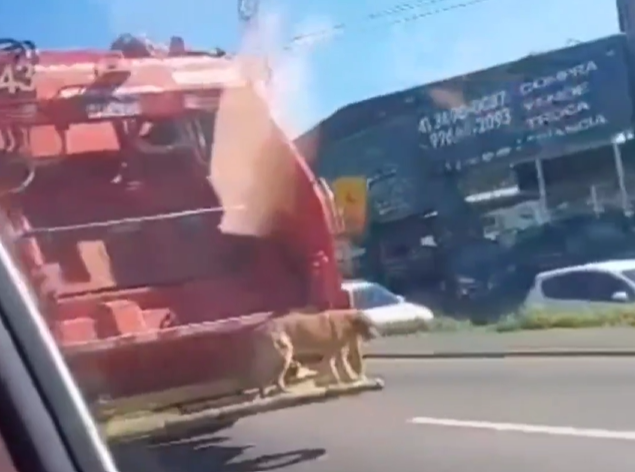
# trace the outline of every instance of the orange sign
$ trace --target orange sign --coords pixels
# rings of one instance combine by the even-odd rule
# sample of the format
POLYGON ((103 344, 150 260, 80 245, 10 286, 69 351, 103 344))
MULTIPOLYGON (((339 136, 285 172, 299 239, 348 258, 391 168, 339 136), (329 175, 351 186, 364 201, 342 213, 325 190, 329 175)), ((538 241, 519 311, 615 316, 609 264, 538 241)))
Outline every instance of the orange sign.
POLYGON ((366 227, 367 213, 367 183, 365 177, 341 177, 332 182, 332 187, 335 201, 337 206, 342 212, 347 231, 354 235, 360 235, 364 233, 366 227))

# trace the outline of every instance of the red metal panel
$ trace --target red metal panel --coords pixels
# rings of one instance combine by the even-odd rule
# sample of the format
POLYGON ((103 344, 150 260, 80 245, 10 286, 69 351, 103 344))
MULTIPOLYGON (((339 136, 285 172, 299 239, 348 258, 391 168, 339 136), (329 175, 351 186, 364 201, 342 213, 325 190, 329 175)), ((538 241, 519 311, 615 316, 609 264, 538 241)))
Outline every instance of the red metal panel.
POLYGON ((86 227, 71 232, 45 233, 23 238, 20 247, 33 279, 43 280, 51 307, 45 313, 81 384, 92 384, 96 393, 103 386, 114 396, 141 393, 240 374, 252 355, 248 329, 267 319, 267 312, 310 303, 323 306, 344 303, 328 223, 328 198, 315 188, 313 175, 280 129, 273 123, 266 103, 256 91, 247 87, 225 95, 225 127, 215 143, 215 164, 223 170, 212 177, 188 156, 135 155, 144 165, 143 184, 131 189, 115 183, 121 156, 110 120, 122 117, 88 117, 87 106, 97 99, 139 104, 134 116, 176 116, 191 108, 217 109, 219 91, 246 85, 259 63, 201 56, 137 59, 123 59, 119 53, 84 50, 67 52, 42 52, 35 73, 35 93, 0 97, 0 124, 39 124, 30 130, 32 156, 60 156, 63 142, 53 125, 71 124, 65 134, 68 159, 44 160, 32 185, 15 199, 15 210, 24 227, 47 228, 140 217, 226 205, 230 206, 235 196, 250 196, 252 221, 264 215, 276 223, 261 234, 227 234, 218 228, 220 214, 149 223, 151 229, 120 232, 86 227), (260 130, 258 146, 245 146, 244 128, 260 130), (235 187, 248 176, 255 177, 250 188, 235 187), (155 376, 156 368, 164 369, 166 376, 155 376), (245 114, 254 122, 245 123, 245 114))
MULTIPOLYGON (((230 87, 244 86, 247 82, 246 76, 250 71, 264 66, 259 61, 236 61, 231 59, 202 56, 132 59, 122 59, 118 53, 99 54, 89 51, 78 51, 73 53, 42 53, 40 65, 35 66, 33 78, 36 93, 20 93, 0 95, 0 108, 6 111, 13 111, 19 122, 27 124, 50 124, 62 121, 77 123, 93 121, 86 111, 86 103, 97 97, 125 98, 131 97, 140 102, 140 111, 134 115, 167 116, 178 114, 188 109, 217 104, 208 93, 230 87), (33 104, 38 107, 29 114, 24 111, 26 104, 33 104)), ((4 69, 16 67, 5 59, 0 65, 4 69)), ((16 119, 12 118, 11 124, 16 124, 16 119)))
MULTIPOLYGON (((151 118, 175 116, 193 109, 213 110, 217 108, 220 89, 246 85, 245 75, 265 66, 258 60, 237 61, 226 58, 198 56, 132 59, 124 59, 119 52, 102 52, 87 50, 65 52, 44 51, 40 53, 39 64, 32 69, 35 91, 10 93, 0 89, 0 125, 36 126, 30 131, 34 157, 59 154, 62 150, 60 134, 51 125, 71 125, 66 134, 69 155, 100 150, 118 149, 112 127, 98 123, 136 116, 151 118)), ((16 68, 8 55, 0 56, 0 75, 6 70, 16 68)), ((20 73, 26 73, 28 65, 18 66, 20 73)), ((18 72, 11 72, 17 78, 18 72)))

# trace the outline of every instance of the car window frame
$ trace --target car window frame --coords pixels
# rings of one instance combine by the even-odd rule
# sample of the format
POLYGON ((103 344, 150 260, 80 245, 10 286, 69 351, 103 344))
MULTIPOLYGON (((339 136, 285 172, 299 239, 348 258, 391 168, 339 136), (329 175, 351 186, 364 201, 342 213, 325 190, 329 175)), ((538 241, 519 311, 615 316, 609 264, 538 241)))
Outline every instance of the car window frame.
POLYGON ((555 274, 549 277, 545 278, 541 281, 541 291, 543 298, 548 300, 563 301, 580 301, 594 303, 610 303, 612 300, 597 300, 589 297, 567 298, 558 298, 548 295, 545 289, 545 285, 555 280, 568 278, 588 276, 595 276, 599 275, 611 278, 617 282, 621 282, 630 299, 635 299, 635 292, 626 280, 625 280, 616 274, 606 271, 590 269, 586 269, 584 270, 575 270, 564 272, 566 273, 555 274))
POLYGON ((25 364, 18 348, 5 323, 6 317, 4 310, 0 307, 0 430, 6 451, 16 471, 68 472, 78 470, 58 432, 56 425, 25 364), (21 437, 20 441, 6 440, 12 437, 21 437))
POLYGON ((79 470, 85 472, 118 472, 114 460, 87 407, 57 344, 40 312, 30 287, 19 269, 13 252, 14 248, 8 234, 3 231, 0 235, 0 351, 0 374, 11 380, 8 385, 9 394, 14 397, 20 417, 24 418, 30 437, 37 438, 37 453, 46 465, 46 472, 79 470))
POLYGON ((626 279, 628 285, 632 287, 633 286, 635 286, 635 269, 626 269, 628 270, 623 270, 619 272, 620 277, 626 279))

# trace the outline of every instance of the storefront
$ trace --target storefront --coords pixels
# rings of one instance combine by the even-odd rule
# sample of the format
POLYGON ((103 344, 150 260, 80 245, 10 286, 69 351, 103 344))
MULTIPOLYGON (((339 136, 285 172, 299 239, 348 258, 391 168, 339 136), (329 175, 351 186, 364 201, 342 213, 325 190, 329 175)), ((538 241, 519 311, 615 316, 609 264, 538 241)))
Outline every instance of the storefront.
POLYGON ((629 183, 635 148, 632 144, 633 110, 627 41, 623 34, 520 59, 508 64, 348 106, 322 125, 319 150, 313 164, 317 172, 331 183, 344 176, 365 179, 367 204, 366 256, 378 259, 381 271, 397 274, 401 271, 409 278, 422 272, 418 266, 437 260, 439 252, 449 258, 443 265, 482 274, 486 265, 479 255, 488 254, 498 269, 506 271, 504 254, 491 245, 492 234, 486 234, 479 218, 513 205, 522 207, 502 217, 521 232, 530 229, 523 216, 528 202, 537 225, 580 212, 595 215, 616 209, 630 215, 635 186, 629 183), (428 237, 439 251, 430 256, 428 237), (475 260, 473 271, 467 262, 475 260))

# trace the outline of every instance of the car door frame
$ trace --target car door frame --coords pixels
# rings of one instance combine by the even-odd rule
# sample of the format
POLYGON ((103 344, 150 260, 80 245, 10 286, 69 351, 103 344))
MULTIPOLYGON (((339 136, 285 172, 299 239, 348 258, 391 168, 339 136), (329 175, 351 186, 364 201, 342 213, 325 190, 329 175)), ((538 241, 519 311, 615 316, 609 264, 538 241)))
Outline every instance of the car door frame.
MULTIPOLYGON (((15 417, 15 424, 22 427, 23 433, 33 445, 32 457, 39 461, 40 467, 35 467, 32 471, 61 472, 79 471, 86 472, 117 472, 117 467, 92 417, 53 337, 39 310, 32 292, 18 267, 5 233, 0 233, 0 394, 6 397, 6 404, 11 406, 15 417)), ((9 441, 7 447, 18 468, 23 470, 19 463, 24 453, 16 450, 14 444, 21 441, 9 441)), ((22 472, 31 472, 30 468, 22 472)))

